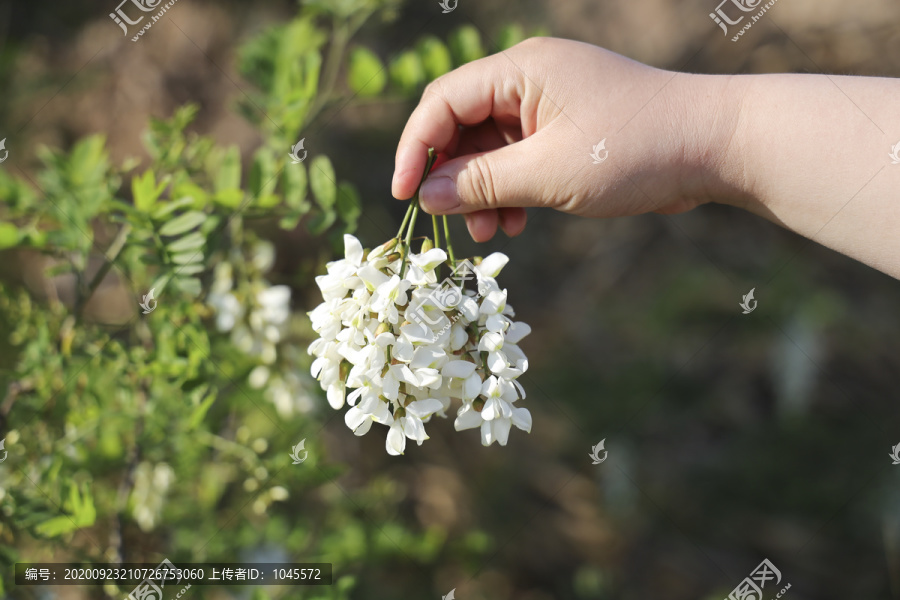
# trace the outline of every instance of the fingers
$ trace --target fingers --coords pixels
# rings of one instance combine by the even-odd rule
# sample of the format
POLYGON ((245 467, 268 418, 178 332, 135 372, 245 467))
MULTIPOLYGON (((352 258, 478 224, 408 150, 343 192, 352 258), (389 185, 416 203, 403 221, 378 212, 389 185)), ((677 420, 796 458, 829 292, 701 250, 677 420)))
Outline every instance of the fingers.
POLYGON ((487 242, 495 235, 498 224, 505 234, 512 238, 518 235, 525 229, 527 214, 524 208, 503 208, 499 209, 486 209, 464 215, 469 233, 475 242, 487 242))
POLYGON ((489 152, 473 154, 453 159, 434 169, 422 185, 420 196, 424 210, 431 214, 449 214, 468 213, 490 208, 542 206, 548 204, 551 193, 550 187, 553 179, 570 168, 558 157, 549 152, 544 130, 524 140, 489 152))
POLYGON ((422 98, 406 124, 397 149, 392 187, 392 194, 399 199, 406 199, 412 196, 422 177, 428 148, 433 147, 436 152, 446 152, 457 135, 459 126, 471 126, 481 123, 490 117, 499 118, 505 125, 519 116, 518 72, 512 72, 506 59, 495 55, 469 63, 440 77, 426 87, 422 98))
POLYGON ((498 211, 492 209, 474 212, 464 215, 469 233, 475 242, 485 242, 491 239, 495 235, 498 224, 498 211))
POLYGON ((524 208, 516 207, 504 208, 498 209, 499 225, 506 235, 510 237, 516 237, 524 231, 527 221, 527 213, 524 208))

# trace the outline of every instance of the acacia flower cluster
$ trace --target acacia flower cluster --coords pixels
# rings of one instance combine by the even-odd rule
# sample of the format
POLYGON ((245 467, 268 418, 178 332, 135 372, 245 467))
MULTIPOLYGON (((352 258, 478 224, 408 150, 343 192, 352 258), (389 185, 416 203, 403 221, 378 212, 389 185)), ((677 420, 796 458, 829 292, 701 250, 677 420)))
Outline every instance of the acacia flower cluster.
POLYGON ((517 344, 531 329, 526 323, 513 321, 514 312, 495 278, 509 259, 499 252, 474 262, 454 260, 445 216, 443 220, 447 250, 441 249, 436 217, 434 242, 426 237, 418 255, 409 250, 419 205, 417 194, 396 237, 368 253, 353 235, 344 235, 345 258, 327 264, 327 274, 315 278, 325 301, 308 314, 319 337, 308 348, 314 357, 311 370, 335 410, 349 404, 344 423, 357 435, 365 435, 375 422, 387 426, 386 450, 391 455, 404 454, 408 438, 420 445, 427 437, 425 426, 435 414, 445 418, 454 399, 460 402, 454 423, 456 430, 480 428, 482 443, 506 445, 512 424, 529 433, 533 422, 529 411, 516 403, 526 395, 517 378, 527 370, 528 360, 517 344), (440 270, 446 264, 453 273, 439 284, 440 270), (477 280, 477 290, 465 288, 466 280, 477 280))

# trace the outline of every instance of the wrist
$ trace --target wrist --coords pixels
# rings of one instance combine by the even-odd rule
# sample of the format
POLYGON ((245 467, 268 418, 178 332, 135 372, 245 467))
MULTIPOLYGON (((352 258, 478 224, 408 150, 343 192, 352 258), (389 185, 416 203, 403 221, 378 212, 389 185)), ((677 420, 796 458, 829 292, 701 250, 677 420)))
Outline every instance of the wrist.
POLYGON ((684 158, 682 190, 685 199, 693 204, 716 203, 734 206, 759 213, 759 203, 749 176, 752 170, 746 167, 750 158, 745 106, 750 81, 748 77, 725 75, 699 75, 689 74, 683 82, 683 106, 681 123, 684 143, 684 158))

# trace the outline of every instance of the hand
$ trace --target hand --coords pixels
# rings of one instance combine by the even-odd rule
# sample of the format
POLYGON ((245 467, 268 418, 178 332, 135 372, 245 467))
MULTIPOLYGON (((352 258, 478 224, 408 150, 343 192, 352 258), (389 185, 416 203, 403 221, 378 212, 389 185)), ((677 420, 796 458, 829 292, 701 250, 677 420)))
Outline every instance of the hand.
POLYGON ((474 241, 486 241, 495 235, 498 224, 508 236, 521 234, 527 221, 524 207, 546 207, 581 216, 610 217, 654 212, 673 213, 685 211, 712 199, 718 150, 727 146, 737 122, 737 105, 725 97, 730 77, 678 74, 649 67, 589 44, 553 38, 532 38, 506 51, 459 67, 429 84, 405 128, 397 150, 392 192, 397 199, 411 198, 422 176, 429 146, 452 159, 436 168, 423 184, 420 196, 425 211, 434 214, 464 213, 474 241), (589 154, 603 138, 609 155, 598 165, 589 154))

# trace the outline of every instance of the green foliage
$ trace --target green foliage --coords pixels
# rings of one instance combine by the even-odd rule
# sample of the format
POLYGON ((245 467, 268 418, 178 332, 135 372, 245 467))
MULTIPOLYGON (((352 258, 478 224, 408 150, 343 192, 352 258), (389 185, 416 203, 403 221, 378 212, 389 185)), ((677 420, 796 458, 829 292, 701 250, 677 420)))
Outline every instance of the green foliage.
POLYGON ((363 47, 356 47, 350 54, 348 69, 348 85, 353 92, 361 97, 376 96, 383 90, 387 82, 383 64, 375 53, 363 47))
MULTIPOLYGON (((268 281, 280 228, 301 236, 321 236, 313 246, 355 229, 362 215, 362 202, 353 184, 342 180, 322 147, 325 136, 307 140, 310 159, 296 164, 288 154, 314 120, 354 95, 371 99, 390 92, 412 95, 456 63, 483 55, 479 38, 465 27, 452 35, 449 47, 435 37, 426 37, 386 66, 372 50, 349 42, 368 16, 392 17, 395 0, 345 0, 306 3, 297 18, 266 30, 240 47, 237 67, 254 88, 239 99, 238 110, 259 128, 264 143, 249 155, 191 130, 199 108, 189 103, 166 119, 152 119, 143 139, 149 159, 140 167, 111 164, 103 136, 79 139, 68 152, 41 150, 37 185, 0 170, 0 249, 9 260, 25 252, 42 253, 46 265, 40 293, 0 283, 0 373, 0 389, 14 408, 2 425, 8 454, 0 490, 0 590, 15 561, 50 559, 64 551, 69 560, 156 562, 161 554, 177 561, 233 560, 273 543, 290 557, 316 556, 335 563, 341 573, 332 589, 301 592, 301 597, 349 598, 361 569, 415 556, 422 564, 436 561, 446 542, 443 530, 416 532, 392 518, 400 498, 394 487, 376 482, 351 493, 334 495, 332 481, 345 467, 324 464, 316 433, 322 429, 324 403, 304 352, 310 331, 304 317, 292 316, 274 327, 272 299, 287 290, 268 281), (301 469, 291 464, 288 449, 305 437, 310 456, 301 469), (124 312, 109 311, 111 289, 126 299, 124 312), (364 517, 358 507, 363 503, 381 517, 364 517), (346 90, 338 79, 338 73, 347 73, 346 90)), ((327 255, 302 256, 295 287, 309 286, 327 255)), ((487 546, 468 545, 462 554, 482 554, 487 546)))

